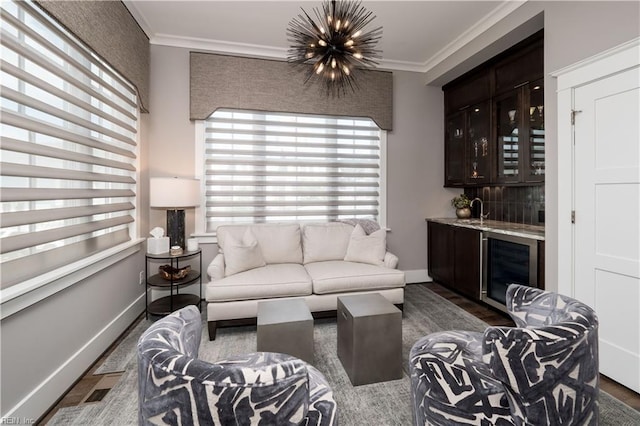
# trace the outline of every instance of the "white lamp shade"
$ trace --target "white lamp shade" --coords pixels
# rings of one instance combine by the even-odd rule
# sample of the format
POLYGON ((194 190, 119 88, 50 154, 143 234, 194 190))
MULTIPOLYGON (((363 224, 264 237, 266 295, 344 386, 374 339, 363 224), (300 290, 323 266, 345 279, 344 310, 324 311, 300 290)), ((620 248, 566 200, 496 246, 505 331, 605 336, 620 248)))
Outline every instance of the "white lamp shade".
POLYGON ((157 207, 176 208, 195 207, 200 205, 200 189, 199 180, 194 179, 171 177, 157 177, 150 179, 150 207, 157 207))

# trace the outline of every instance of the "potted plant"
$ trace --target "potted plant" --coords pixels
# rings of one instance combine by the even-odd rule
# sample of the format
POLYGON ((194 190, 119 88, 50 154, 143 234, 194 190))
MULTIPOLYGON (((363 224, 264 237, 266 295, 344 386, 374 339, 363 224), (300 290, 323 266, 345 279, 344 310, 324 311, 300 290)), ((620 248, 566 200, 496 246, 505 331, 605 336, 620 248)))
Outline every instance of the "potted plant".
POLYGON ((451 201, 452 206, 456 207, 456 216, 461 219, 471 218, 471 208, 470 210, 471 200, 463 193, 458 196, 454 197, 451 201))

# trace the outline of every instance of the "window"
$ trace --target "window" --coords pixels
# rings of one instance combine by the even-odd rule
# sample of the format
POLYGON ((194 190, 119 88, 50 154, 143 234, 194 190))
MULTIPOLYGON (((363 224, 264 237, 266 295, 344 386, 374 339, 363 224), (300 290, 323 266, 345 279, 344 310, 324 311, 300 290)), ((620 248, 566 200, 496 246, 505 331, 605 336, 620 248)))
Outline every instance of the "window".
POLYGON ((218 110, 204 122, 204 164, 206 232, 214 232, 217 226, 224 223, 243 222, 326 221, 348 218, 368 218, 383 222, 384 210, 380 202, 383 198, 384 164, 383 157, 385 132, 380 130, 371 119, 288 114, 251 111, 218 110))
POLYGON ((0 130, 1 139, 0 202, 2 290, 128 241, 135 235, 137 108, 136 90, 106 64, 30 2, 2 1, 2 8, 0 130))

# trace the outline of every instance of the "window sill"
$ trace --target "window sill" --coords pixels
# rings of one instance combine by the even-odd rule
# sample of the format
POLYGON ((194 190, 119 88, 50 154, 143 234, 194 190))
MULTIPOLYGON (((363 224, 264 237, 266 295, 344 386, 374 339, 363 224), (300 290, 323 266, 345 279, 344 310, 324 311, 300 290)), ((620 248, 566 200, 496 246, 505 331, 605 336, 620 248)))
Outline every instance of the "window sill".
POLYGON ((214 231, 214 233, 196 233, 190 234, 190 237, 193 238, 197 239, 199 244, 217 244, 217 235, 214 231))
MULTIPOLYGON (((218 240, 217 239, 217 235, 214 231, 214 233, 194 233, 190 234, 190 237, 193 238, 197 239, 199 244, 217 244, 218 240)), ((391 229, 387 227, 382 227, 387 233, 391 233, 391 229)))
POLYGON ((26 281, 20 283, 0 291, 0 319, 3 319, 20 311, 101 271, 127 257, 141 250, 141 245, 146 239, 139 238, 116 246, 102 252, 26 281))

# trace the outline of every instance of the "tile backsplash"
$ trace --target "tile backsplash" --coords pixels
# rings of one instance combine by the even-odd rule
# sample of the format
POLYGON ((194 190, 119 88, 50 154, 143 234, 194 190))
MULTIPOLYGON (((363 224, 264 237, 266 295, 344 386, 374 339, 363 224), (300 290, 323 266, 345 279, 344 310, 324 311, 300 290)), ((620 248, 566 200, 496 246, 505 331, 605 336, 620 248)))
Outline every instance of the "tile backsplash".
MULTIPOLYGON (((464 192, 471 199, 478 197, 483 200, 485 213, 489 213, 488 219, 495 220, 533 225, 544 225, 544 212, 545 208, 544 189, 544 185, 537 186, 513 187, 510 186, 498 187, 466 188, 464 192)), ((473 217, 479 217, 480 211, 480 204, 474 204, 472 211, 473 217)))

